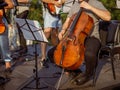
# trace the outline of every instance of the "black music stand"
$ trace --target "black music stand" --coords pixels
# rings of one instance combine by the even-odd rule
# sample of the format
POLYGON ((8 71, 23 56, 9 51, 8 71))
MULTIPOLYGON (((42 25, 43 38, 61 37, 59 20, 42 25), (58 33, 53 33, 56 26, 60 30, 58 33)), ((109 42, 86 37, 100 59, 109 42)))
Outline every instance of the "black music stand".
MULTIPOLYGON (((32 40, 36 41, 45 42, 47 43, 48 42, 46 38, 40 25, 38 21, 36 21, 25 19, 17 18, 15 19, 16 23, 16 25, 17 23, 19 27, 23 33, 24 36, 26 40, 32 40)), ((19 90, 23 90, 24 88, 33 89, 39 89, 48 88, 46 87, 48 86, 39 88, 39 86, 40 82, 39 84, 38 72, 37 57, 37 45, 35 42, 35 69, 33 69, 33 74, 34 72, 36 77, 34 77, 32 81, 31 81, 26 85, 22 88, 19 90), (35 88, 33 87, 28 87, 28 85, 34 81, 35 79, 36 81, 36 87, 35 88)))

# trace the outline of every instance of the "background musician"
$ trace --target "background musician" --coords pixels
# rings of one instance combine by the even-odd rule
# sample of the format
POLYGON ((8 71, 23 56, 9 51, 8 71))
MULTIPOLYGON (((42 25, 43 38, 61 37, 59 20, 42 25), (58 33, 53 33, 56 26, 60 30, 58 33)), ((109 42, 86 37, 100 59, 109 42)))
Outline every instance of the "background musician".
POLYGON ((69 26, 71 19, 72 16, 76 13, 82 8, 82 10, 86 12, 89 16, 91 16, 94 21, 94 26, 92 31, 90 35, 86 38, 85 43, 85 59, 84 57, 86 68, 85 73, 80 73, 79 77, 75 79, 73 83, 74 83, 78 85, 84 84, 86 82, 91 78, 97 65, 97 54, 99 50, 101 45, 99 35, 98 28, 99 30, 99 20, 101 19, 106 21, 110 21, 111 17, 110 12, 104 7, 102 3, 97 0, 88 0, 88 2, 87 2, 84 0, 79 0, 78 4, 77 2, 72 6, 70 11, 64 24, 63 25, 62 29, 58 36, 61 41, 62 39, 63 38, 66 31, 69 26))
MULTIPOLYGON (((0 9, 0 11, 4 13, 2 18, 2 22, 4 23, 5 27, 5 33, 4 31, 1 35, 0 33, 0 44, 1 52, 3 59, 4 60, 6 65, 6 69, 10 68, 11 66, 10 62, 11 64, 11 60, 9 48, 9 44, 7 43, 9 43, 8 34, 8 24, 7 20, 5 16, 5 12, 2 10, 4 9, 0 9)), ((6 9, 11 9, 15 6, 14 5, 12 1, 13 0, 5 0, 5 1, 8 5, 3 8, 6 9)))
MULTIPOLYGON (((3 13, 3 15, 1 15, 0 19, 1 17, 0 25, 2 21, 3 25, 4 23, 5 31, 4 32, 0 34, 0 53, 2 57, 2 58, 5 62, 5 70, 8 71, 6 70, 10 71, 11 67, 11 62, 12 58, 10 57, 11 55, 10 56, 9 46, 8 31, 8 24, 7 20, 5 16, 5 12, 4 9, 10 9, 14 7, 14 5, 12 1, 13 0, 3 0, 4 3, 5 1, 6 4, 8 5, 6 5, 1 8, 0 9, 0 13, 3 13)), ((0 77, 0 84, 5 83, 6 79, 5 81, 5 78, 0 77)), ((2 0, 0 1, 1 3, 2 1, 2 0)))
MULTIPOLYGON (((60 17, 60 13, 59 12, 60 8, 62 8, 62 4, 66 1, 64 0, 41 0, 43 5, 43 12, 44 26, 44 32, 47 39, 50 38, 51 35, 51 40, 53 41, 52 44, 55 45, 56 45, 58 41, 57 37, 58 33, 57 35, 58 31, 58 27, 59 29, 62 25, 60 17), (58 11, 54 13, 54 11, 50 10, 50 7, 49 9, 48 5, 52 5, 53 7, 57 7, 58 11)), ((47 63, 46 62, 46 51, 47 43, 41 42, 41 52, 42 56, 41 57, 41 61, 42 65, 48 67, 47 63)))
MULTIPOLYGON (((17 0, 18 4, 16 7, 17 7, 16 17, 18 18, 27 19, 28 18, 29 10, 31 3, 32 0, 17 0)), ((17 25, 18 32, 19 40, 19 42, 20 46, 18 50, 15 51, 18 51, 20 55, 25 54, 27 54, 28 49, 27 46, 27 39, 26 41, 21 30, 17 25)))

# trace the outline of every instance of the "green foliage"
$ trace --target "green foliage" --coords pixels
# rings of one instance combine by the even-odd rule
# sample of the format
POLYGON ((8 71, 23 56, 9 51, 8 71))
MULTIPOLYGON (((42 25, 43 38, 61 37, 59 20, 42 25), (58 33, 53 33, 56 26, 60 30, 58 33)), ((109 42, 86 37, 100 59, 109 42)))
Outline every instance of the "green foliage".
POLYGON ((65 19, 66 21, 67 14, 68 13, 61 13, 62 22, 64 23, 65 19))
POLYGON ((38 0, 32 0, 30 8, 30 12, 29 13, 28 18, 32 20, 37 20, 43 27, 43 21, 42 12, 42 8, 41 4, 38 3, 38 0))
MULTIPOLYGON (((28 18, 34 20, 38 20, 41 25, 43 26, 43 22, 42 9, 42 5, 38 3, 38 0, 32 0, 30 8, 30 12, 28 16, 28 18)), ((118 9, 116 8, 116 4, 115 0, 98 0, 102 2, 107 9, 111 12, 112 18, 114 20, 120 20, 120 9, 118 9)), ((63 23, 65 21, 67 14, 63 13, 62 12, 61 16, 63 23)))
POLYGON ((114 20, 120 20, 120 9, 115 8, 117 7, 116 4, 116 0, 98 0, 102 2, 107 9, 111 12, 112 18, 114 20))

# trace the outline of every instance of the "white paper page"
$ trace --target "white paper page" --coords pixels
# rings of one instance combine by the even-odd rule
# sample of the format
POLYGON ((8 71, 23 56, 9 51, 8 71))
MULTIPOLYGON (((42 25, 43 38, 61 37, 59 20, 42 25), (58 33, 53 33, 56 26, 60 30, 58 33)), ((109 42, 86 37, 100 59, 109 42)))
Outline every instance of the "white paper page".
POLYGON ((15 18, 16 23, 18 23, 19 26, 20 26, 21 29, 26 40, 37 40, 38 41, 48 42, 47 38, 45 36, 41 26, 40 26, 39 22, 35 20, 29 20, 29 19, 21 19, 21 18, 15 18), (29 29, 30 26, 30 29, 29 29), (27 20, 25 21, 25 20, 27 20), (27 23, 26 22, 27 21, 27 23), (28 25, 27 24, 28 23, 28 25), (28 25, 30 25, 28 26, 28 25))

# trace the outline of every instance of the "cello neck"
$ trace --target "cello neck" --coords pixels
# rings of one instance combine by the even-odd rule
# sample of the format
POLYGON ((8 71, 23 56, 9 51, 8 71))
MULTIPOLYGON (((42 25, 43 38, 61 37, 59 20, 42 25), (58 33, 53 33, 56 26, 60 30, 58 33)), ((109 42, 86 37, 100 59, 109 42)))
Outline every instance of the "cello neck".
MULTIPOLYGON (((80 17, 83 10, 83 8, 79 8, 79 10, 76 17, 75 18, 72 24, 69 29, 70 32, 73 32, 75 26, 79 18, 80 17)), ((90 0, 83 0, 87 2, 90 0)))

